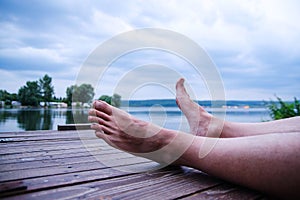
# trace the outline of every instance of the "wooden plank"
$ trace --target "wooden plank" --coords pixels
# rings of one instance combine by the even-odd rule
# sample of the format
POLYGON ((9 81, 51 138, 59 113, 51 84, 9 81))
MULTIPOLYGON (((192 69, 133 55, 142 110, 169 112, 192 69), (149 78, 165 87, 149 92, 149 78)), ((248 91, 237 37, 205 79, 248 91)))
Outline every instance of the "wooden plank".
POLYGON ((48 159, 53 159, 53 160, 61 158, 66 158, 84 156, 89 156, 93 154, 98 155, 99 153, 97 152, 101 151, 101 153, 106 154, 111 154, 116 153, 116 149, 107 149, 99 147, 95 146, 97 147, 90 147, 88 152, 86 148, 81 148, 62 150, 42 151, 35 152, 14 154, 2 155, 0 158, 0 165, 7 164, 20 163, 28 161, 40 161, 48 159), (91 151, 94 151, 92 153, 90 151, 91 151))
POLYGON ((93 136, 95 135, 93 130, 74 130, 72 131, 60 131, 62 132, 56 131, 46 131, 26 132, 10 132, 0 133, 0 138, 9 138, 17 141, 21 139, 27 140, 31 138, 31 140, 35 139, 35 140, 39 139, 50 138, 59 138, 78 137, 79 135, 83 137, 86 136, 93 136))
POLYGON ((31 146, 17 147, 11 146, 7 148, 1 150, 0 156, 0 160, 8 156, 13 158, 13 157, 18 155, 19 154, 23 154, 27 153, 28 154, 32 153, 33 154, 39 152, 45 152, 60 151, 72 149, 76 152, 76 150, 84 149, 88 148, 89 149, 97 148, 102 149, 106 149, 107 145, 103 145, 99 142, 100 143, 95 143, 94 145, 90 144, 86 147, 87 146, 83 145, 81 141, 78 141, 74 142, 58 143, 57 145, 53 144, 46 144, 48 145, 38 144, 32 148, 31 146))
MULTIPOLYGON (((26 131, 10 132, 0 132, 0 138, 7 137, 21 137, 19 136, 28 137, 36 137, 46 134, 58 134, 57 130, 39 130, 37 131, 26 131)), ((72 131, 68 132, 71 133, 71 132, 72 131)))
POLYGON ((44 141, 49 140, 47 141, 56 140, 76 140, 80 138, 81 139, 91 139, 95 138, 95 135, 80 135, 80 137, 75 133, 72 135, 63 135, 57 136, 51 135, 47 135, 39 137, 6 137, 1 139, 2 142, 1 143, 5 144, 10 143, 8 144, 14 143, 18 143, 28 141, 32 142, 37 141, 44 141))
POLYGON ((57 158, 38 158, 37 160, 33 159, 26 159, 21 162, 12 163, 6 164, 1 164, 0 167, 0 172, 6 172, 13 171, 17 170, 17 171, 21 170, 32 169, 43 168, 47 167, 49 168, 53 166, 70 165, 80 163, 101 162, 105 162, 112 159, 116 161, 127 158, 128 159, 135 158, 139 160, 138 158, 130 154, 129 154, 112 149, 113 150, 94 152, 93 155, 89 154, 77 155, 67 157, 63 157, 63 155, 58 155, 57 158))
MULTIPOLYGON (((22 193, 26 193, 48 189, 61 187, 66 186, 77 185, 85 183, 89 183, 104 180, 109 178, 110 179, 127 176, 142 177, 146 175, 143 173, 138 173, 126 172, 119 170, 117 166, 116 168, 112 168, 100 169, 64 174, 53 176, 46 176, 38 178, 26 179, 22 181, 22 186, 26 186, 26 190, 19 191, 15 191, 14 195, 22 193)), ((169 176, 175 174, 180 172, 175 169, 175 170, 168 168, 163 168, 165 169, 155 171, 151 173, 151 176, 169 176)), ((0 191, 0 197, 13 195, 9 191, 5 190, 0 191)), ((21 181, 12 181, 7 183, 7 185, 18 185, 21 181)))
MULTIPOLYGON (((76 172, 72 173, 46 176, 27 179, 22 180, 22 185, 26 185, 26 190, 14 190, 13 194, 9 192, 13 188, 9 188, 8 192, 6 190, 0 191, 0 197, 7 196, 15 195, 21 193, 27 193, 35 191, 41 191, 41 189, 46 190, 44 189, 58 188, 64 186, 68 187, 72 185, 76 185, 80 184, 93 182, 97 181, 97 182, 103 179, 105 180, 126 175, 127 176, 134 174, 141 174, 142 176, 146 175, 143 173, 139 173, 124 171, 123 166, 117 166, 113 168, 107 168, 91 170, 76 172)), ((148 163, 139 163, 135 165, 142 167, 142 168, 146 166, 148 168, 154 164, 148 163)), ((4 183, 8 185, 13 185, 21 181, 9 181, 4 183)))
POLYGON ((237 199, 250 200, 254 200, 258 199, 262 197, 262 194, 252 190, 238 186, 229 184, 223 184, 218 186, 204 191, 200 191, 191 195, 185 197, 181 199, 186 200, 198 200, 217 199, 232 200, 237 199))
MULTIPOLYGON (((46 152, 58 150, 64 150, 73 149, 86 148, 79 143, 78 144, 70 143, 69 145, 65 145, 60 147, 61 146, 56 146, 52 145, 50 146, 44 145, 46 146, 41 145, 39 146, 35 146, 31 148, 17 148, 13 146, 12 146, 9 148, 5 149, 1 149, 0 157, 1 156, 3 156, 11 154, 27 153, 42 152, 46 152)), ((101 148, 100 144, 99 147, 100 148, 101 148)))
POLYGON ((90 142, 87 147, 83 145, 81 141, 77 141, 75 146, 75 142, 69 143, 58 143, 62 145, 50 145, 50 147, 48 143, 42 145, 42 144, 35 145, 34 147, 24 149, 22 148, 8 148, 5 153, 0 156, 0 163, 3 164, 14 163, 18 162, 31 161, 42 160, 47 158, 50 159, 54 159, 60 156, 61 158, 65 157, 66 158, 75 156, 79 153, 84 153, 89 156, 91 153, 96 154, 100 151, 106 154, 114 152, 121 152, 113 148, 112 148, 103 141, 98 139, 94 144, 90 142))
POLYGON ((6 172, 18 170, 32 169, 36 170, 38 168, 42 168, 46 167, 48 168, 56 166, 67 165, 72 165, 82 163, 88 163, 92 161, 97 161, 95 157, 95 156, 100 157, 101 157, 101 161, 108 161, 112 159, 116 160, 125 159, 130 159, 135 158, 135 156, 121 152, 115 151, 112 153, 108 153, 108 154, 104 151, 98 151, 100 152, 93 154, 95 155, 86 155, 88 154, 80 155, 76 155, 71 157, 65 158, 67 157, 62 157, 54 159, 54 158, 38 160, 26 160, 22 162, 10 164, 0 165, 0 172, 6 172))
MULTIPOLYGON (((104 163, 95 160, 82 163, 72 164, 57 165, 50 167, 41 167, 33 169, 28 169, 12 171, 6 171, 1 173, 0 175, 0 179, 3 183, 3 181, 7 181, 20 180, 28 178, 39 177, 53 175, 63 174, 67 173, 84 171, 105 168, 112 167, 116 167, 123 166, 123 168, 140 163, 154 163, 145 159, 137 158, 139 157, 115 159, 116 158, 112 157, 104 163)), ((104 159, 103 162, 105 161, 104 159)))
POLYGON ((19 132, 15 133, 12 132, 0 133, 0 140, 1 146, 6 145, 11 145, 13 142, 17 145, 23 145, 23 143, 34 141, 39 141, 55 139, 55 140, 72 139, 83 139, 96 138, 95 134, 93 130, 82 130, 80 131, 60 131, 62 132, 54 131, 36 131, 36 133, 19 132))
POLYGON ((204 189, 216 186, 220 184, 217 180, 200 172, 190 172, 182 170, 177 170, 175 173, 171 171, 164 173, 149 172, 149 173, 129 175, 101 180, 80 184, 65 187, 61 187, 37 192, 19 195, 7 199, 41 199, 45 200, 50 199, 102 199, 106 198, 111 199, 154 199, 158 199, 172 199, 177 198, 186 193, 188 187, 189 192, 197 191, 201 188, 204 189))
POLYGON ((108 144, 104 143, 103 140, 99 139, 100 138, 96 138, 90 141, 86 140, 79 140, 79 139, 75 141, 63 141, 65 142, 60 141, 56 141, 57 143, 55 146, 55 142, 48 143, 48 142, 37 143, 33 142, 31 146, 30 145, 22 146, 17 146, 13 145, 7 146, 0 148, 0 156, 3 155, 13 154, 20 153, 25 153, 43 151, 59 150, 68 149, 73 148, 71 149, 78 148, 84 148, 87 146, 88 148, 97 147, 103 148, 108 146, 108 144))
POLYGON ((63 134, 59 135, 55 134, 49 134, 41 136, 36 137, 30 136, 32 137, 21 136, 23 137, 5 137, 3 138, 8 140, 7 141, 1 143, 1 146, 16 145, 24 145, 31 142, 40 142, 44 141, 59 140, 77 140, 79 139, 84 140, 89 140, 97 138, 94 132, 88 131, 75 131, 71 134, 63 134))
MULTIPOLYGON (((0 149, 1 151, 0 155, 4 155, 22 153, 26 153, 43 151, 62 150, 66 149, 85 148, 85 147, 80 140, 75 141, 62 143, 62 146, 58 141, 58 144, 56 145, 44 143, 35 145, 33 142, 31 146, 20 147, 12 145, 6 148, 2 148, 0 149)), ((87 146, 90 147, 97 147, 97 146, 101 148, 102 147, 107 146, 107 144, 102 145, 103 143, 102 141, 98 139, 99 143, 95 142, 93 146, 87 146)))
POLYGON ((154 184, 153 183, 149 186, 136 188, 125 191, 119 192, 114 190, 105 192, 101 191, 102 195, 110 196, 116 199, 155 199, 159 197, 161 199, 174 199, 179 198, 184 195, 196 192, 194 191, 204 190, 208 188, 215 187, 222 182, 205 174, 199 171, 191 170, 191 171, 179 174, 176 176, 172 176, 169 180, 165 180, 154 184))
POLYGON ((78 130, 90 130, 91 128, 91 124, 64 124, 62 125, 58 125, 57 128, 58 131, 63 131, 78 130))

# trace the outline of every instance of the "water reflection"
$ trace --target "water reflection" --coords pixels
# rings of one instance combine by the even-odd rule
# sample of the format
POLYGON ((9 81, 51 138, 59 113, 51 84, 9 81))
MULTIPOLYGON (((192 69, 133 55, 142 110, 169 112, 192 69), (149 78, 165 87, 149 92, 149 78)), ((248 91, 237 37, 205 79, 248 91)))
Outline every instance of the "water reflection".
POLYGON ((27 131, 32 130, 55 130, 58 124, 63 124, 84 123, 88 123, 87 116, 88 118, 88 109, 74 109, 76 110, 68 109, 0 109, 0 132, 9 131, 16 131, 23 130, 27 131), (74 121, 75 118, 75 123, 74 121))
POLYGON ((87 110, 80 109, 76 109, 78 110, 67 111, 66 116, 66 124, 81 123, 88 123, 88 115, 87 110))
POLYGON ((8 120, 6 119, 15 118, 17 117, 17 112, 13 112, 12 108, 11 110, 9 110, 1 109, 0 112, 0 124, 3 123, 4 123, 8 120))
MULTIPOLYGON (((57 130, 57 125, 65 124, 82 123, 88 123, 88 109, 0 109, 0 132, 5 132, 35 130, 57 130)), ((264 120, 269 120, 270 118, 266 109, 254 109, 256 108, 247 110, 243 109, 237 109, 227 110, 226 120, 240 122, 258 122, 264 120)), ((181 121, 181 112, 179 112, 178 108, 174 108, 170 107, 165 113, 151 113, 153 118, 153 114, 158 115, 155 117, 160 117, 154 122, 157 123, 161 121, 164 122, 163 114, 167 114, 166 118, 168 119, 165 124, 167 128, 177 129, 181 121)), ((149 107, 145 107, 141 108, 124 109, 129 111, 133 115, 137 118, 144 120, 149 120, 149 107)), ((218 117, 217 113, 214 114, 218 117)))
POLYGON ((40 110, 22 110, 22 109, 18 111, 17 120, 19 127, 24 130, 47 130, 51 128, 52 126, 51 112, 50 111, 46 109, 40 110))

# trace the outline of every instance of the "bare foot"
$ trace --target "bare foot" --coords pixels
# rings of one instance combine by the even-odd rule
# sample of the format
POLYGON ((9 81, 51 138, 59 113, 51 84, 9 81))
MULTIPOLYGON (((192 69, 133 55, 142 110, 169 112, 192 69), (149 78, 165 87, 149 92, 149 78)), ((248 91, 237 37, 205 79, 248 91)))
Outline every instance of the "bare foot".
POLYGON ((195 136, 178 131, 165 129, 144 121, 136 119, 127 113, 117 108, 111 106, 105 102, 101 101, 94 101, 94 109, 89 110, 89 121, 94 123, 91 128, 95 130, 96 136, 102 139, 110 145, 121 150, 126 151, 132 154, 150 159, 157 162, 167 164, 179 164, 184 163, 184 159, 181 157, 193 142, 195 136))
POLYGON ((190 127, 190 131, 193 135, 202 136, 207 136, 208 132, 208 130, 212 117, 212 115, 205 111, 203 107, 199 106, 198 104, 191 100, 184 86, 184 79, 182 78, 180 79, 179 79, 176 85, 176 102, 178 106, 187 118, 190 127))
POLYGON ((103 139, 109 144, 114 147, 122 150, 134 153, 143 153, 156 151, 166 145, 174 138, 174 134, 167 130, 150 123, 137 119, 133 117, 124 111, 117 108, 111 106, 105 102, 101 101, 94 101, 94 109, 89 110, 89 121, 95 123, 91 126, 96 132, 96 136, 103 139))

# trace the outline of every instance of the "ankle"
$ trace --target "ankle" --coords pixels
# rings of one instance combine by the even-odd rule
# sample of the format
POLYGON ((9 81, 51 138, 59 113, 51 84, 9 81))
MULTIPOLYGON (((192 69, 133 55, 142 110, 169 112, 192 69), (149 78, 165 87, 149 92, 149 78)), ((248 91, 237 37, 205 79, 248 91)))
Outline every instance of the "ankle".
POLYGON ((225 125, 226 121, 223 120, 218 118, 211 115, 211 118, 209 126, 207 135, 205 136, 210 137, 216 137, 214 138, 224 137, 224 132, 223 132, 225 125))

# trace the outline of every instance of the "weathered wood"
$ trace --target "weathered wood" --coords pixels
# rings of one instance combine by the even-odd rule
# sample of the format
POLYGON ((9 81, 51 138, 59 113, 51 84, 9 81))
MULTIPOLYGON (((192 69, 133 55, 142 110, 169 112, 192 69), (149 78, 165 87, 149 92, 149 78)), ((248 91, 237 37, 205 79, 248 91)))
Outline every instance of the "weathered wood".
MULTIPOLYGON (((52 145, 45 141, 44 145, 39 145, 38 142, 36 146, 33 142, 31 146, 20 146, 22 147, 12 145, 8 148, 0 148, 0 155, 4 155, 22 153, 28 153, 33 152, 48 151, 70 149, 86 148, 82 145, 82 143, 81 141, 71 142, 65 142, 65 144, 59 145, 59 140, 57 145, 52 145)), ((98 142, 100 143, 88 147, 97 147, 101 148, 105 146, 100 144, 102 143, 98 142)))
POLYGON ((49 167, 40 167, 32 169, 28 169, 9 171, 2 172, 0 175, 0 180, 3 181, 21 180, 23 179, 35 177, 40 177, 45 176, 62 174, 67 173, 84 171, 97 169, 111 167, 129 166, 144 163, 149 163, 149 161, 141 161, 137 158, 123 159, 114 159, 113 157, 108 161, 109 165, 106 164, 95 160, 82 163, 70 164, 72 163, 66 163, 62 165, 57 165, 49 167))
POLYGON ((51 158, 46 159, 46 158, 38 160, 32 160, 28 159, 23 161, 23 162, 7 164, 3 165, 1 162, 0 168, 0 172, 5 172, 17 170, 33 169, 40 168, 45 168, 45 167, 49 168, 55 166, 59 166, 64 165, 66 164, 71 165, 89 162, 93 161, 97 161, 95 157, 96 156, 101 157, 101 161, 100 159, 99 162, 103 161, 107 161, 113 159, 113 160, 130 159, 135 158, 134 156, 129 154, 125 154, 121 152, 108 153, 101 151, 98 152, 93 155, 86 155, 88 154, 81 155, 75 154, 74 156, 70 157, 64 157, 60 156, 59 158, 51 158))
POLYGON ((171 199, 178 198, 188 192, 192 192, 199 191, 199 189, 211 188, 220 184, 220 182, 202 173, 192 171, 190 172, 179 169, 165 172, 161 171, 159 173, 155 172, 145 174, 128 174, 124 176, 85 183, 79 185, 75 185, 50 189, 46 191, 25 194, 17 196, 20 199, 33 199, 38 196, 40 199, 61 198, 65 198, 69 199, 73 198, 98 199, 106 197, 106 198, 119 199, 171 199))
POLYGON ((24 162, 30 161, 34 161, 53 160, 63 158, 82 157, 101 154, 105 155, 118 153, 120 152, 113 149, 107 149, 99 147, 95 147, 93 148, 89 148, 90 151, 93 151, 93 154, 90 153, 92 152, 88 152, 85 148, 81 148, 62 150, 57 150, 38 152, 22 153, 14 154, 2 155, 0 158, 0 165, 14 164, 14 163, 18 164, 22 164, 24 162))
MULTIPOLYGON (((27 193, 43 189, 43 190, 48 189, 61 187, 81 184, 84 183, 89 183, 94 184, 91 182, 98 182, 102 180, 106 180, 107 178, 112 179, 126 176, 137 177, 141 177, 146 178, 148 175, 144 173, 138 173, 126 172, 119 170, 117 170, 121 168, 112 168, 100 169, 64 174, 53 176, 47 176, 31 179, 24 179, 21 184, 27 187, 26 191, 21 191, 14 193, 16 194, 23 193, 27 193)), ((155 171, 151 173, 151 176, 171 176, 180 173, 179 168, 174 170, 175 169, 166 168, 164 169, 155 171)), ((0 197, 3 196, 8 196, 3 189, 0 193, 0 197)), ((19 181, 12 181, 7 183, 13 185, 16 183, 19 184, 19 181)))
POLYGON ((128 154, 112 148, 95 136, 94 131, 88 130, 82 131, 64 131, 60 132, 56 131, 29 132, 13 133, 6 133, 0 134, 0 140, 3 139, 0 148, 0 197, 7 199, 80 199, 177 199, 181 198, 188 199, 218 198, 235 199, 254 199, 262 196, 259 193, 225 183, 196 170, 184 167, 170 167, 155 171, 151 171, 158 164, 151 161, 128 154), (144 174, 139 172, 140 168, 144 170, 144 174), (87 149, 85 145, 89 145, 87 149))
POLYGON ((34 138, 37 140, 46 138, 55 139, 59 138, 78 137, 79 135, 83 136, 87 135, 88 136, 93 136, 95 135, 93 130, 89 130, 69 131, 65 131, 59 132, 61 131, 46 130, 48 131, 38 131, 18 132, 8 132, 0 133, 0 138, 9 138, 13 139, 22 138, 25 140, 30 138, 34 138))
POLYGON ((252 200, 258 199, 262 197, 262 195, 256 192, 242 187, 236 186, 229 184, 223 184, 216 187, 210 188, 204 191, 201 191, 187 196, 181 199, 186 200, 199 200, 216 199, 233 200, 235 199, 252 200))

